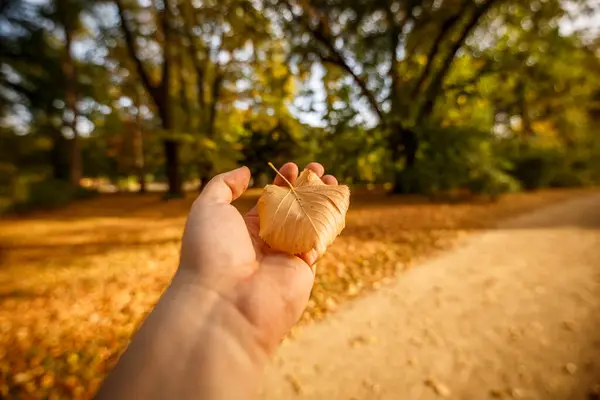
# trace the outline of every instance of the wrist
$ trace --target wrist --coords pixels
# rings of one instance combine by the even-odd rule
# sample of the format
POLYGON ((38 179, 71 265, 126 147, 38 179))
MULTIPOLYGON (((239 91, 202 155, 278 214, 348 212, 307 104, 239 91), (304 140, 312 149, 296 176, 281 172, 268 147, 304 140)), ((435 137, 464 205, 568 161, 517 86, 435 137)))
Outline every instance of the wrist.
POLYGON ((264 365, 267 359, 266 353, 255 339, 251 327, 221 295, 198 284, 178 272, 150 315, 144 322, 117 366, 105 382, 97 398, 141 398, 150 399, 173 398, 182 399, 201 398, 214 400, 227 399, 247 399, 257 391, 264 365))
POLYGON ((198 385, 191 392, 201 393, 204 399, 243 399, 252 398, 259 388, 264 367, 268 360, 268 355, 261 343, 256 329, 240 312, 233 302, 221 293, 214 290, 185 273, 178 272, 168 289, 177 301, 172 305, 187 315, 201 314, 197 320, 191 337, 187 339, 191 344, 187 358, 200 367, 199 375, 201 378, 191 385, 198 385))
POLYGON ((218 290, 205 283, 198 275, 191 271, 179 269, 169 287, 168 291, 173 292, 178 299, 178 307, 185 309, 198 316, 198 328, 207 339, 215 343, 214 350, 219 351, 227 350, 237 357, 246 359, 257 367, 262 368, 268 359, 268 352, 261 335, 257 328, 245 317, 233 300, 228 296, 224 290, 218 290))

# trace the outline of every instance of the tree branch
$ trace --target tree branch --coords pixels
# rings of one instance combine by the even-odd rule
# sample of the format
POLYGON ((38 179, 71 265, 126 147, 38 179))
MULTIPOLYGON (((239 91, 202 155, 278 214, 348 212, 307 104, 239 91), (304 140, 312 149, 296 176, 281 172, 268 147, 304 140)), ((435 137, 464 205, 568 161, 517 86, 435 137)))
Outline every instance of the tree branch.
MULTIPOLYGON (((322 61, 331 63, 341 68, 349 74, 360 89, 362 95, 366 97, 372 109, 377 115, 381 122, 385 121, 384 115, 373 93, 367 87, 365 80, 357 75, 344 59, 334 45, 335 38, 329 37, 323 27, 328 25, 319 15, 319 26, 315 29, 311 27, 309 22, 303 17, 307 11, 304 7, 311 7, 305 0, 306 5, 302 5, 304 12, 302 15, 296 15, 288 0, 283 2, 285 3, 293 17, 319 42, 324 45, 330 55, 326 56, 320 53, 316 53, 322 61)), ((311 14, 317 14, 315 11, 311 14)))
POLYGON ((427 63, 420 76, 411 93, 411 97, 416 97, 421 90, 433 66, 436 56, 445 37, 454 27, 466 10, 467 6, 472 2, 468 0, 464 0, 458 12, 445 20, 427 55, 427 63))
POLYGON ((183 113, 182 121, 185 132, 191 132, 191 120, 192 112, 189 99, 186 88, 187 84, 185 77, 185 71, 184 48, 183 37, 179 37, 182 39, 178 41, 178 48, 176 53, 176 57, 174 57, 175 64, 178 70, 179 88, 179 99, 183 113))
POLYGON ((124 8, 121 0, 116 0, 116 3, 120 20, 121 29, 123 32, 127 48, 131 58, 133 59, 138 74, 144 86, 156 104, 157 91, 157 87, 152 83, 147 73, 146 72, 142 62, 136 52, 135 40, 133 34, 127 25, 124 8))
POLYGON ((189 2, 184 2, 188 5, 188 9, 183 10, 181 6, 179 8, 184 24, 184 29, 190 45, 188 48, 190 57, 192 60, 197 77, 196 77, 198 97, 198 102, 200 110, 205 109, 205 96, 204 92, 205 70, 203 66, 198 59, 199 50, 196 44, 196 38, 193 34, 189 17, 185 18, 189 11, 190 16, 195 11, 189 10, 191 6, 189 2))
POLYGON ((444 87, 445 90, 462 90, 466 87, 474 84, 480 80, 484 76, 498 71, 498 68, 495 68, 492 60, 488 58, 485 62, 484 66, 479 69, 474 75, 469 78, 452 84, 444 87))
POLYGON ((401 22, 400 23, 396 23, 394 14, 391 9, 391 5, 386 5, 386 17, 389 25, 390 45, 390 68, 388 72, 391 82, 390 96, 391 104, 391 110, 392 118, 398 119, 394 124, 399 124, 401 102, 399 101, 402 90, 400 86, 400 78, 398 74, 398 68, 399 62, 397 58, 397 53, 400 42, 400 35, 402 35, 404 28, 409 21, 414 20, 412 13, 418 2, 419 1, 411 0, 407 2, 405 14, 401 22))
POLYGON ((224 80, 224 71, 220 70, 216 72, 216 75, 212 83, 211 92, 211 100, 207 130, 207 135, 209 139, 213 139, 217 110, 218 99, 219 99, 221 92, 222 84, 224 80))
POLYGON ((462 46, 469 35, 484 15, 492 6, 497 0, 488 0, 487 2, 475 9, 470 19, 463 29, 458 39, 453 45, 448 53, 436 75, 427 89, 423 105, 417 114, 416 123, 418 125, 431 113, 435 102, 442 86, 443 82, 449 71, 457 52, 462 46))
MULTIPOLYGON (((390 46, 390 67, 388 73, 391 80, 391 86, 390 95, 392 104, 391 108, 394 118, 397 114, 396 112, 399 105, 397 100, 398 98, 397 94, 400 92, 399 83, 398 68, 397 70, 398 61, 396 56, 399 44, 399 36, 402 28, 395 23, 395 18, 390 7, 386 7, 386 15, 389 26, 390 46)), ((409 17, 410 9, 407 12, 407 16, 401 25, 403 27, 409 17)))
MULTIPOLYGON (((169 25, 169 18, 171 14, 169 0, 163 0, 164 7, 162 11, 159 11, 158 17, 163 33, 163 44, 162 48, 163 52, 163 61, 161 78, 161 82, 159 88, 161 100, 164 104, 169 101, 171 87, 169 79, 170 77, 171 61, 171 28, 169 25)), ((165 105, 164 116, 167 120, 166 124, 170 126, 172 122, 170 115, 167 115, 167 110, 171 108, 165 105)))
POLYGON ((368 89, 364 80, 360 77, 350 68, 348 64, 336 57, 334 58, 325 56, 319 53, 318 56, 323 62, 338 66, 348 73, 352 78, 355 83, 359 88, 361 92, 367 99, 372 108, 378 116, 381 122, 385 122, 383 113, 380 109, 376 99, 375 98, 373 93, 368 89))
POLYGON ((529 108, 526 97, 526 84, 525 80, 520 80, 517 85, 516 92, 517 90, 517 99, 519 112, 521 115, 522 124, 523 132, 528 136, 534 136, 534 131, 532 125, 532 121, 530 115, 529 108))

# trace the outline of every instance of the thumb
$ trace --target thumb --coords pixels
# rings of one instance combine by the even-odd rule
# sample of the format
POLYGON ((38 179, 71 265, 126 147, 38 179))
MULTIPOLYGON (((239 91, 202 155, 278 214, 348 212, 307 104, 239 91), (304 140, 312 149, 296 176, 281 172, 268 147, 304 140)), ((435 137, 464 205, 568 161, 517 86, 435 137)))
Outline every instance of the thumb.
POLYGON ((228 172, 220 174, 212 178, 208 183, 197 200, 201 203, 207 204, 230 203, 242 195, 246 190, 248 186, 251 174, 249 169, 244 166, 228 172))

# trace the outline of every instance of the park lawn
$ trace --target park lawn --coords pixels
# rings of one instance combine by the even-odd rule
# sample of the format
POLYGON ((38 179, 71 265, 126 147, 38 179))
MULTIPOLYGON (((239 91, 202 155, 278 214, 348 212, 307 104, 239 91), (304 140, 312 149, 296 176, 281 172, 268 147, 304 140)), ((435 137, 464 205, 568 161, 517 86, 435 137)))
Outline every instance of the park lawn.
MULTIPOLYGON (((90 398, 138 325, 164 290, 176 268, 180 237, 186 216, 194 197, 163 202, 158 194, 116 194, 82 201, 60 210, 34 213, 24 217, 0 218, 0 398, 14 397, 90 398)), ((491 226, 500 219, 583 194, 585 190, 546 191, 508 195, 494 203, 479 199, 453 203, 433 202, 424 198, 386 196, 381 191, 364 189, 354 192, 345 230, 318 265, 316 284, 307 310, 302 318, 301 325, 320 319, 346 301, 381 285, 419 259, 449 246, 466 233, 491 226)), ((248 210, 255 202, 260 192, 252 189, 235 204, 242 211, 248 210)))

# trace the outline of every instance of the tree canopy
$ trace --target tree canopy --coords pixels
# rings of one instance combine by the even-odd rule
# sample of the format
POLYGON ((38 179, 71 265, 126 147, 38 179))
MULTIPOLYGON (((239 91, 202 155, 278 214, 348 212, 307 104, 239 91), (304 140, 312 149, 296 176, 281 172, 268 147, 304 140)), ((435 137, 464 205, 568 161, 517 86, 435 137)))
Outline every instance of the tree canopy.
POLYGON ((1 184, 6 197, 27 197, 28 187, 50 181, 78 187, 84 178, 118 180, 136 176, 141 190, 147 189, 148 180, 168 183, 168 197, 181 195, 185 182, 203 183, 212 174, 240 163, 249 164, 259 182, 268 162, 323 160, 343 180, 355 183, 391 183, 396 192, 435 192, 461 188, 492 192, 550 185, 592 184, 598 180, 600 75, 599 5, 587 0, 262 0, 193 1, 183 0, 51 0, 43 2, 8 0, 0 4, 2 52, 0 62, 1 184))

